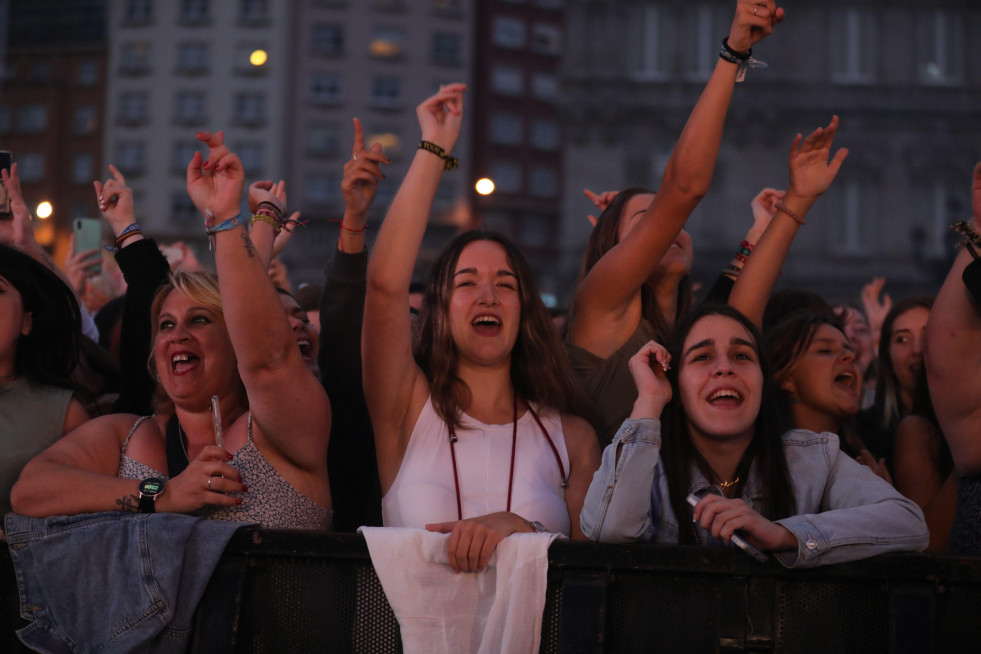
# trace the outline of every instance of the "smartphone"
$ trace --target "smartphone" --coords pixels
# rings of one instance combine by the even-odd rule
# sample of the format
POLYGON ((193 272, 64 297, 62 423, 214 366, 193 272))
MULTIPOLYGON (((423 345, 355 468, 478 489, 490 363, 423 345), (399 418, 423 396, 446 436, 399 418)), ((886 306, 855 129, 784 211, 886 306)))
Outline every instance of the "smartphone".
MULTIPOLYGON (((758 561, 765 563, 768 559, 767 555, 746 541, 742 536, 738 530, 731 536, 731 542, 747 554, 758 561)), ((696 506, 700 499, 695 493, 691 493, 686 497, 687 501, 692 508, 696 506)))
MULTIPOLYGON (((101 248, 101 220, 90 218, 76 218, 73 223, 74 227, 75 243, 75 253, 101 248)), ((86 270, 91 273, 97 275, 101 273, 101 250, 99 259, 92 264, 87 266, 86 270)))
MULTIPOLYGON (((10 198, 6 188, 1 182, 0 184, 0 220, 12 220, 12 215, 10 205, 10 198)), ((9 171, 12 164, 12 153, 8 151, 0 151, 0 168, 9 171)))

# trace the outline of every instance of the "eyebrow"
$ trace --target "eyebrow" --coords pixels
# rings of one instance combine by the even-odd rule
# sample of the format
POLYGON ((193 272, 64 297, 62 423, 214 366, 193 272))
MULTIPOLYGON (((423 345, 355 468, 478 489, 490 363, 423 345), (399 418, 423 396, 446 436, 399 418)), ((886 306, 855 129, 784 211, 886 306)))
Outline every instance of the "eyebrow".
MULTIPOLYGON (((465 274, 477 274, 477 268, 467 268, 465 269, 460 269, 454 273, 454 277, 465 274)), ((505 276, 512 277, 516 279, 517 275, 513 272, 505 269, 501 269, 496 272, 496 276, 505 276)))
MULTIPOLYGON (((706 339, 694 344, 684 352, 683 357, 687 357, 692 351, 708 346, 714 345, 715 341, 712 339, 706 339)), ((747 346, 755 352, 756 348, 751 341, 737 337, 732 337, 729 342, 730 345, 738 345, 747 346)))

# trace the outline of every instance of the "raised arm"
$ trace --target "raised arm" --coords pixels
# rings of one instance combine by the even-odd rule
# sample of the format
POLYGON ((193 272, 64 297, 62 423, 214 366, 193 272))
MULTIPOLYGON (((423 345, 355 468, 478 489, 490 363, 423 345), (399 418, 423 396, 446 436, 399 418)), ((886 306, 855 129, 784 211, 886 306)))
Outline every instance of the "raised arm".
MULTIPOLYGON (((960 475, 977 475, 981 470, 981 405, 978 401, 977 389, 981 387, 981 317, 975 297, 979 294, 979 289, 968 290, 964 280, 966 269, 969 275, 980 266, 966 247, 960 249, 932 307, 927 325, 926 345, 924 356, 930 393, 940 427, 950 447, 956 469, 960 475)), ((981 162, 974 168, 972 194, 973 219, 968 223, 975 233, 981 233, 981 162)))
POLYGON ((281 303, 241 219, 239 209, 244 187, 244 174, 240 160, 223 145, 223 134, 198 133, 198 138, 210 147, 208 160, 204 162, 200 152, 196 152, 186 171, 188 191, 197 208, 205 215, 208 232, 213 241, 225 322, 236 355, 239 372, 247 392, 258 441, 264 441, 299 468, 309 472, 326 471, 326 453, 330 424, 330 407, 324 390, 305 365, 281 303))
MULTIPOLYGON (((383 492, 393 482, 401 461, 412 425, 428 394, 428 383, 413 359, 411 343, 411 326, 408 300, 410 283, 436 191, 444 169, 445 161, 430 151, 418 149, 380 229, 368 267, 362 346, 365 395, 374 430, 383 492)), ((462 116, 462 96, 465 85, 451 83, 419 105, 417 113, 423 139, 450 153, 459 135, 462 116)))
POLYGON ((776 207, 776 213, 747 261, 734 285, 729 303, 760 327, 762 323, 765 308, 797 231, 806 222, 804 218, 819 196, 825 192, 835 178, 848 153, 848 149, 842 148, 829 160, 830 152, 838 124, 838 116, 833 116, 827 128, 818 128, 805 139, 798 133, 791 146, 789 163, 790 173, 789 187, 781 202, 776 207))
MULTIPOLYGON (((577 291, 570 331, 571 342, 591 350, 610 349, 599 344, 620 346, 637 326, 626 314, 637 292, 650 277, 658 263, 676 238, 691 213, 708 190, 719 150, 725 120, 737 75, 738 65, 720 58, 688 120, 667 164, 662 181, 653 201, 633 229, 592 268, 577 291)), ((772 0, 738 0, 728 39, 729 48, 738 52, 745 52, 771 32, 774 26, 783 19, 784 13, 772 0)))

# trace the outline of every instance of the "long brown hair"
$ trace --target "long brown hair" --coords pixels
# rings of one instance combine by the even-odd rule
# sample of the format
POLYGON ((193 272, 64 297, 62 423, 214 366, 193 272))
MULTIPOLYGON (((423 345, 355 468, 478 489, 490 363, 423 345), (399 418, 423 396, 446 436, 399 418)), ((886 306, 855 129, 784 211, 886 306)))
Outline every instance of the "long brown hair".
POLYGON ((909 407, 903 407, 898 382, 890 355, 891 340, 895 321, 901 315, 915 308, 931 309, 934 301, 926 296, 907 298, 895 303, 883 321, 880 333, 878 352, 878 370, 875 401, 873 411, 877 425, 894 433, 900 419, 908 412, 909 407))
MULTIPOLYGON (((590 271, 603 256, 619 243, 619 235, 622 215, 627 202, 637 195, 646 194, 654 194, 654 192, 641 187, 631 187, 617 193, 599 217, 589 237, 580 270, 579 283, 581 284, 590 271)), ((669 318, 661 315, 652 290, 645 284, 641 286, 642 306, 642 315, 654 328, 655 340, 665 343, 669 336, 673 325, 688 312, 692 304, 693 293, 690 275, 685 275, 679 284, 677 294, 676 315, 669 318)), ((574 314, 575 310, 574 304, 570 309, 570 316, 574 314)))
POLYGON ((442 251, 431 272, 419 317, 419 330, 414 349, 415 360, 429 380, 434 410, 447 423, 460 427, 460 415, 472 401, 471 389, 457 376, 458 354, 450 328, 449 307, 454 273, 460 254, 468 244, 479 241, 490 241, 501 245, 517 279, 521 311, 519 332, 511 354, 510 376, 516 394, 523 398, 560 411, 585 416, 586 407, 585 396, 573 373, 565 351, 538 292, 533 276, 525 258, 509 239, 497 232, 473 230, 459 235, 442 251))

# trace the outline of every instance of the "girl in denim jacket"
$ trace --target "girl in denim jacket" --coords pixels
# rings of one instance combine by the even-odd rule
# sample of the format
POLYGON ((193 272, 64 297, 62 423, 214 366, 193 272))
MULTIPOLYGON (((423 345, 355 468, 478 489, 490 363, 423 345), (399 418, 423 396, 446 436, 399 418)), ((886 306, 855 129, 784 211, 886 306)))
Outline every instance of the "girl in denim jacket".
POLYGON ((763 552, 771 552, 787 567, 805 567, 859 559, 889 551, 924 550, 930 538, 920 509, 881 479, 841 451, 836 434, 794 430, 785 431, 767 358, 759 349, 759 332, 743 315, 728 306, 703 306, 690 313, 677 328, 668 347, 649 341, 629 362, 639 395, 632 412, 604 453, 601 469, 594 475, 580 520, 584 535, 603 542, 651 541, 684 544, 729 544, 735 534, 763 552), (687 500, 691 492, 700 497, 692 510, 687 500))

